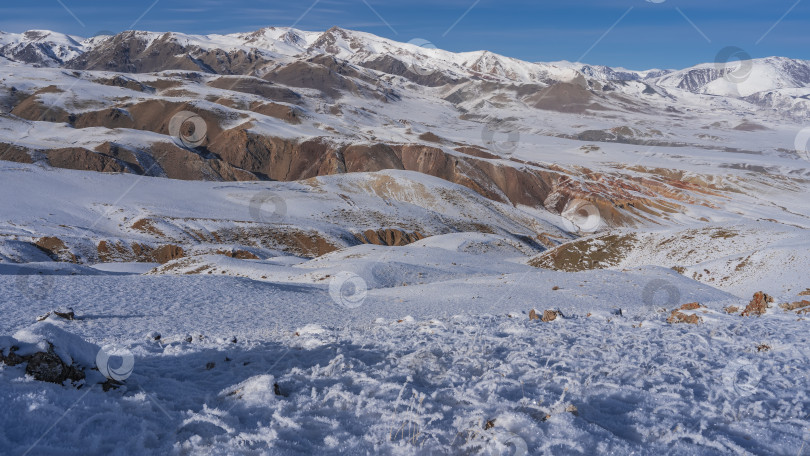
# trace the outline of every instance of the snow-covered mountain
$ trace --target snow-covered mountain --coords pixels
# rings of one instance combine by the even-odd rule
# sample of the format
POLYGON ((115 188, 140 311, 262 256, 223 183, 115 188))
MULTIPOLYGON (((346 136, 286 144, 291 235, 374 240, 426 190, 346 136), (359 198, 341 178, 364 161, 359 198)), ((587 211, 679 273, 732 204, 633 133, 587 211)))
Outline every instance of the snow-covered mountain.
POLYGON ((657 79, 656 83, 664 87, 684 89, 694 93, 728 96, 749 96, 757 93, 789 88, 805 88, 810 87, 810 62, 779 57, 761 58, 728 65, 704 64, 671 73, 657 79))
MULTIPOLYGON (((574 71, 588 78, 603 81, 649 81, 666 88, 676 88, 695 93, 729 96, 748 96, 759 92, 788 88, 806 88, 810 82, 810 62, 779 57, 755 59, 742 66, 744 73, 734 77, 745 80, 737 82, 724 77, 735 70, 712 63, 702 64, 681 70, 652 70, 638 71, 568 62, 540 63, 526 62, 485 51, 453 53, 419 43, 400 43, 370 34, 335 27, 324 32, 309 32, 286 28, 270 27, 253 32, 225 35, 190 35, 178 33, 124 32, 116 36, 105 36, 83 39, 47 31, 30 31, 20 34, 0 33, 0 55, 20 61, 51 66, 66 64, 85 53, 103 54, 122 46, 138 48, 150 53, 159 52, 159 47, 176 46, 191 53, 218 50, 229 52, 246 52, 257 51, 269 60, 284 57, 301 57, 327 53, 351 63, 371 67, 385 57, 394 58, 409 66, 418 65, 430 73, 439 71, 452 78, 474 77, 523 83, 534 83, 548 79, 575 80, 574 71)), ((73 65, 101 69, 84 61, 73 65)), ((172 62, 163 62, 163 66, 170 66, 172 62)))
POLYGON ((0 31, 0 56, 17 61, 45 66, 59 66, 81 55, 85 50, 84 39, 45 30, 31 30, 20 34, 7 33, 0 31))

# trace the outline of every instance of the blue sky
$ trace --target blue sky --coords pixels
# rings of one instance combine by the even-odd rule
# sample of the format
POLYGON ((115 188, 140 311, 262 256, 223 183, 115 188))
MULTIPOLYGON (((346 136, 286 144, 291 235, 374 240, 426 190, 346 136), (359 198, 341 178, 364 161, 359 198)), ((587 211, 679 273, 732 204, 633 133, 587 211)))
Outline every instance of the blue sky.
POLYGON ((484 49, 529 61, 580 60, 589 63, 640 69, 653 68, 680 68, 703 62, 712 62, 719 50, 727 46, 738 46, 754 57, 777 55, 810 60, 810 0, 738 0, 734 2, 713 0, 479 0, 420 0, 410 1, 356 0, 301 0, 297 2, 256 0, 129 0, 125 2, 89 0, 39 0, 35 7, 6 4, 0 7, 0 30, 18 32, 30 29, 49 29, 82 36, 91 36, 101 31, 120 31, 132 28, 157 31, 176 31, 188 33, 228 33, 254 30, 270 25, 295 27, 306 30, 323 30, 333 25, 365 31, 400 41, 422 38, 450 51, 468 51, 484 49))

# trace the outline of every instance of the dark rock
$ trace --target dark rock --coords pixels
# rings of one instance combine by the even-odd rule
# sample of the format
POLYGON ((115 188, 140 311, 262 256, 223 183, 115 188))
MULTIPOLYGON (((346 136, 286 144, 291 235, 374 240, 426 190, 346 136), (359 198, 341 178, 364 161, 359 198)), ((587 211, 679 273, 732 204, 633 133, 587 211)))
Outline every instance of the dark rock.
POLYGON ((85 378, 84 372, 80 369, 69 366, 64 363, 61 358, 51 351, 47 352, 40 352, 36 353, 29 358, 26 368, 26 374, 33 376, 36 380, 60 384, 69 379, 74 381, 78 381, 85 378))

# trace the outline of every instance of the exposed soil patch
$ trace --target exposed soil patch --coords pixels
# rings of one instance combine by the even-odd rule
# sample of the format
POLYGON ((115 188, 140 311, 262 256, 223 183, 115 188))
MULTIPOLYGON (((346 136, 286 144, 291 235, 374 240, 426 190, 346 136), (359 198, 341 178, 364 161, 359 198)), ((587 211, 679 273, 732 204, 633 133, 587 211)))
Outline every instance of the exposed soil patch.
POLYGON ((478 158, 489 159, 500 159, 501 157, 475 147, 462 146, 464 147, 459 147, 453 150, 458 152, 478 158))
POLYGON ((301 124, 301 119, 299 110, 289 106, 271 102, 265 103, 253 102, 250 106, 250 110, 256 113, 280 119, 292 124, 301 124))
POLYGON ((810 306, 810 301, 806 300, 802 300, 797 302, 780 304, 780 308, 784 309, 786 311, 791 311, 802 308, 810 306))
POLYGON ((47 254, 55 261, 65 262, 78 263, 77 257, 70 250, 62 240, 56 237, 42 237, 35 241, 34 245, 47 254))
POLYGON ((147 86, 133 79, 123 77, 119 75, 109 78, 100 78, 92 81, 96 83, 111 86, 120 87, 140 92, 148 92, 152 93, 156 91, 154 88, 147 86))
POLYGON ((684 323, 689 324, 699 324, 703 322, 702 318, 695 314, 687 314, 680 311, 691 311, 700 309, 705 307, 696 302, 684 304, 678 308, 673 310, 667 319, 667 323, 672 324, 684 323))
POLYGON ((529 265, 540 268, 557 270, 569 272, 575 272, 593 269, 600 269, 618 264, 636 244, 638 238, 633 234, 608 234, 590 238, 581 239, 563 244, 551 250, 540 254, 529 261, 529 265))
POLYGON ((337 250, 341 247, 314 231, 304 231, 290 227, 276 228, 256 226, 258 227, 223 229, 211 234, 223 242, 282 250, 289 253, 311 258, 320 256, 337 250))
POLYGON ((748 121, 744 121, 738 125, 733 128, 734 130, 743 131, 747 131, 751 132, 756 131, 762 131, 769 130, 768 128, 762 125, 752 122, 748 121))
POLYGON ((134 243, 127 245, 119 241, 114 243, 103 240, 97 245, 97 250, 99 261, 104 262, 129 261, 152 263, 159 263, 163 264, 176 259, 185 257, 185 252, 183 248, 176 245, 170 244, 154 247, 144 244, 138 243, 134 243))
POLYGON ((245 93, 260 96, 269 100, 292 103, 299 103, 302 97, 297 93, 287 88, 279 86, 268 81, 251 77, 237 76, 235 77, 221 77, 207 83, 211 87, 245 93))
POLYGON ((48 158, 48 162, 51 166, 59 168, 90 171, 114 173, 123 173, 129 170, 126 165, 116 158, 100 153, 98 153, 82 148, 75 147, 73 148, 51 149, 44 152, 48 158))
POLYGON ((358 233, 354 235, 361 243, 366 244, 393 246, 402 246, 407 245, 425 238, 419 231, 410 233, 397 229, 381 229, 376 231, 372 230, 368 230, 362 233, 358 233))
POLYGON ((538 109, 569 113, 583 113, 589 110, 602 110, 604 108, 595 102, 595 96, 587 89, 577 84, 569 83, 556 83, 526 98, 524 101, 528 104, 538 109))
POLYGON ((139 262, 155 262, 163 264, 168 262, 185 256, 184 250, 180 247, 175 245, 165 245, 155 248, 145 245, 137 243, 132 243, 132 250, 139 262))
POLYGON ((33 162, 31 155, 27 149, 22 147, 0 142, 0 160, 9 161, 20 163, 25 163, 29 164, 33 162))
POLYGON ((443 141, 440 137, 435 134, 431 132, 428 132, 421 134, 418 138, 423 141, 438 143, 442 143, 443 141))
POLYGON ((131 228, 141 232, 149 234, 160 237, 164 237, 166 235, 158 229, 155 225, 154 221, 147 218, 142 219, 138 220, 132 224, 131 228))
POLYGON ((248 251, 239 249, 235 250, 220 250, 222 249, 216 251, 217 254, 222 255, 233 258, 247 260, 256 260, 260 259, 258 256, 248 251))

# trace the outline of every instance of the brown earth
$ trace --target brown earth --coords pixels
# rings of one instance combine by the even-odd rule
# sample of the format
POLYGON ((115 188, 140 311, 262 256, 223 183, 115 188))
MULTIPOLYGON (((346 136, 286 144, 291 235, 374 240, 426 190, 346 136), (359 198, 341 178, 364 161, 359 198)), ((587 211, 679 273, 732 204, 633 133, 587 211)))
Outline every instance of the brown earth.
POLYGON ((91 151, 83 148, 73 147, 74 148, 53 149, 45 151, 49 164, 54 167, 60 168, 91 171, 120 173, 128 171, 128 167, 123 164, 122 161, 108 155, 91 151))
POLYGON ((161 237, 166 235, 158 229, 155 225, 155 221, 151 219, 147 218, 142 218, 133 223, 131 226, 132 229, 156 236, 161 237))
POLYGON ((579 84, 569 83, 556 83, 533 94, 525 98, 524 101, 531 106, 537 109, 568 113, 583 113, 589 110, 603 110, 604 108, 595 102, 596 97, 587 89, 579 84))
POLYGON ((10 144, 0 142, 0 160, 9 161, 20 163, 26 163, 28 164, 33 163, 29 150, 21 147, 10 144))
POLYGON ((531 259, 528 264, 534 267, 570 272, 575 272, 593 269, 600 269, 618 264, 637 243, 637 237, 633 234, 606 234, 598 236, 580 239, 566 243, 538 255, 531 259))
POLYGON ((420 140, 429 142, 440 143, 445 142, 440 137, 435 134, 431 132, 426 132, 418 136, 420 140))
POLYGON ((810 306, 810 301, 806 300, 802 300, 797 302, 780 304, 780 308, 784 309, 786 311, 791 311, 802 308, 810 306))
POLYGON ((220 49, 205 50, 197 46, 184 46, 174 40, 168 33, 149 43, 143 40, 143 32, 127 31, 117 35, 110 40, 94 48, 69 62, 67 68, 88 70, 111 71, 126 73, 149 73, 170 70, 183 70, 222 74, 249 74, 270 63, 256 49, 248 50, 225 51, 220 49))
POLYGON ((673 311, 667 319, 667 323, 672 324, 682 323, 691 324, 698 324, 702 323, 702 318, 694 314, 690 315, 685 314, 677 311, 673 311))
POLYGON ((93 82, 99 84, 117 87, 120 87, 140 92, 155 92, 155 88, 150 87, 135 80, 130 78, 127 78, 117 75, 110 78, 99 78, 94 80, 93 82))
POLYGON ((247 260, 256 260, 261 259, 256 255, 247 251, 239 249, 234 250, 217 250, 216 253, 222 255, 232 258, 247 260))
POLYGON ((38 239, 34 243, 34 245, 47 254, 55 261, 65 262, 78 263, 78 258, 70 250, 62 240, 56 237, 43 237, 38 239))
POLYGON ((398 229, 389 229, 381 229, 376 231, 372 230, 368 230, 363 233, 358 233, 354 235, 362 244, 369 244, 391 246, 404 246, 425 238, 420 232, 409 233, 398 229))
POLYGON ((703 322, 702 318, 694 314, 686 314, 680 311, 686 311, 697 310, 705 307, 696 302, 681 305, 679 308, 673 310, 667 319, 667 323, 672 324, 682 323, 691 324, 699 324, 703 322))
POLYGON ((294 108, 289 106, 271 102, 265 103, 255 102, 250 105, 250 110, 256 113, 280 119, 292 124, 300 124, 301 122, 299 111, 294 108))
POLYGON ((240 76, 235 77, 221 77, 208 82, 207 85, 211 87, 232 91, 245 93, 253 95, 257 95, 272 101, 290 103, 296 104, 301 102, 301 95, 288 88, 282 87, 262 79, 240 76))
POLYGON ((346 75, 355 75, 355 71, 346 68, 342 71, 335 71, 314 61, 298 61, 285 66, 264 76, 265 80, 293 87, 315 89, 334 99, 340 99, 345 91, 360 96, 361 90, 357 83, 346 75))
POLYGON ((119 241, 112 243, 102 240, 97 247, 98 259, 103 262, 129 261, 164 264, 172 260, 185 257, 185 253, 182 247, 170 244, 154 247, 136 242, 129 245, 129 246, 119 241))

